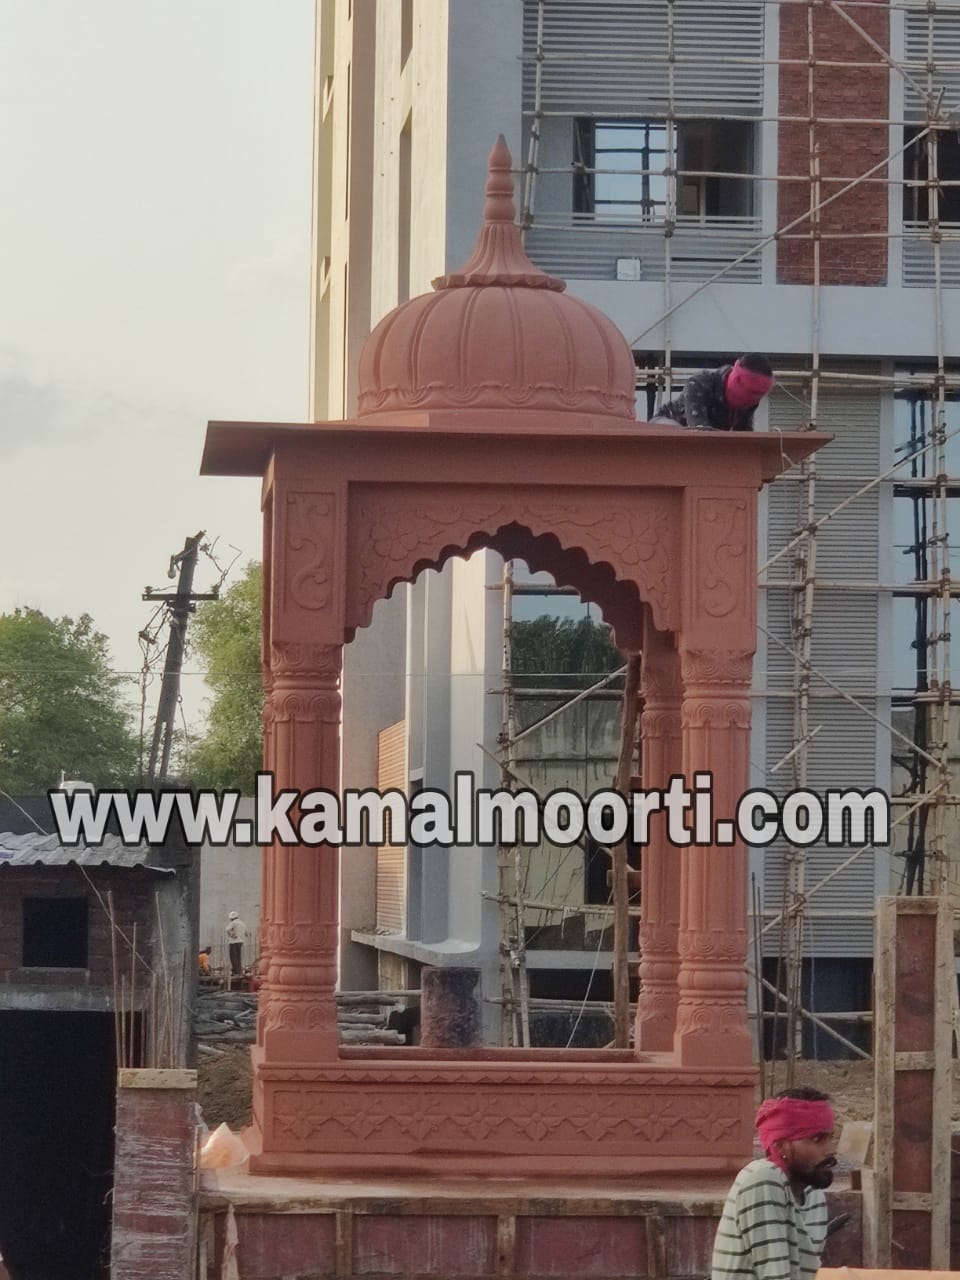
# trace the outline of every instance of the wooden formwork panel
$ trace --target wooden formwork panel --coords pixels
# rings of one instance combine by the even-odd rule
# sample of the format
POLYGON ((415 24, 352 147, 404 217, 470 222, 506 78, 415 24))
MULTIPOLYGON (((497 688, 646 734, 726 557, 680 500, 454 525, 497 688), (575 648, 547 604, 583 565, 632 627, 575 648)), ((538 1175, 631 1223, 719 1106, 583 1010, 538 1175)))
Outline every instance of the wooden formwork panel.
POLYGON ((953 951, 951 910, 947 898, 883 898, 878 901, 875 974, 875 1127, 872 1220, 869 1259, 876 1267, 948 1269, 950 1252, 950 1143, 952 1072, 953 951))

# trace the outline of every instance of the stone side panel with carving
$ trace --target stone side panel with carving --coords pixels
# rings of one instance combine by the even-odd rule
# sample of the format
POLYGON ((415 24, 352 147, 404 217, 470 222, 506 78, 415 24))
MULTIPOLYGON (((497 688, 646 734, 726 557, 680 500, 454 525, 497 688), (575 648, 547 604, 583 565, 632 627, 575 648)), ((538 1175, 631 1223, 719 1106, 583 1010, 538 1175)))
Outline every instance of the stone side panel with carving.
POLYGON ((272 642, 298 642, 303 645, 342 642, 343 593, 342 494, 337 491, 323 491, 286 479, 276 479, 273 497, 274 528, 271 552, 273 585, 270 635, 272 642))
POLYGON ((750 1154, 753 1072, 747 1071, 685 1073, 660 1067, 583 1068, 516 1064, 510 1068, 478 1062, 368 1065, 357 1062, 312 1069, 263 1065, 259 1081, 264 1091, 263 1150, 316 1156, 310 1167, 402 1167, 405 1159, 413 1167, 447 1169, 451 1159, 477 1162, 478 1170, 492 1160, 502 1174, 540 1166, 548 1172, 560 1161, 572 1173, 580 1166, 597 1170, 610 1160, 621 1171, 635 1162, 638 1170, 655 1160, 686 1162, 690 1168, 701 1167, 705 1155, 733 1168, 750 1154))
POLYGON ((721 640, 724 647, 745 649, 752 653, 755 643, 756 595, 756 501, 752 492, 691 488, 686 491, 685 559, 695 570, 685 575, 682 628, 686 648, 710 650, 721 640))

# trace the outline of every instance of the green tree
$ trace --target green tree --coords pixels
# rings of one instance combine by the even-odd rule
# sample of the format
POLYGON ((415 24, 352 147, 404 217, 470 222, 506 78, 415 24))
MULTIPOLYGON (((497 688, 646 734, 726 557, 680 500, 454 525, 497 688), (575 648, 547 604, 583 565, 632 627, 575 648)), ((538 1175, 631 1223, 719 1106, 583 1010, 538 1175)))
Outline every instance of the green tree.
POLYGON ((205 735, 193 743, 187 753, 187 769, 191 779, 197 786, 238 789, 248 794, 253 790, 256 771, 262 767, 262 718, 263 696, 260 662, 260 640, 262 609, 262 569, 258 562, 250 562, 241 576, 218 600, 200 605, 190 632, 192 646, 205 662, 207 682, 212 692, 205 735))
POLYGON ((609 627, 586 616, 576 619, 542 615, 530 621, 514 621, 511 626, 511 664, 514 674, 584 674, 597 675, 617 669, 625 661, 611 641, 609 627))
POLYGON ((101 787, 125 785, 137 776, 138 743, 132 730, 130 711, 123 696, 124 678, 113 673, 106 636, 96 631, 90 616, 51 618, 35 608, 22 608, 0 616, 0 788, 11 794, 37 794, 59 784, 61 771, 101 787))

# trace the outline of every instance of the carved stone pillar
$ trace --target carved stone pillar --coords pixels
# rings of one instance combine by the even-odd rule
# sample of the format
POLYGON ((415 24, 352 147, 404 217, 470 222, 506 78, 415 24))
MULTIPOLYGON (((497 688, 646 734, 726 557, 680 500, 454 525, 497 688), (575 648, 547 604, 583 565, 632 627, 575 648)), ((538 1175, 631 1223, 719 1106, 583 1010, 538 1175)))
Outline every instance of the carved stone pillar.
MULTIPOLYGON (((267 960, 266 980, 261 992, 258 1038, 268 1062, 302 1062, 336 1058, 338 1042, 335 996, 338 931, 338 849, 330 846, 286 845, 277 840, 266 854, 265 895, 262 914, 262 937, 267 960)), ((271 648, 271 688, 266 702, 267 758, 273 766, 275 794, 288 788, 300 792, 322 787, 338 794, 339 770, 340 683, 342 647, 272 643, 271 648)))
MULTIPOLYGON (((339 751, 343 625, 343 490, 333 481, 322 491, 304 479, 303 458, 278 452, 266 478, 265 512, 263 657, 265 670, 264 753, 266 768, 273 774, 273 794, 323 789, 339 795, 339 751)), ((255 1114, 263 1125, 265 1142, 272 1141, 270 1112, 264 1110, 261 1066, 336 1059, 338 1046, 335 994, 339 929, 339 860, 336 846, 297 844, 278 836, 265 851, 261 921, 263 976, 259 1006, 255 1114)), ((295 807, 288 815, 295 828, 300 815, 295 807)))
MULTIPOLYGON (((680 913, 680 852, 668 843, 666 825, 660 814, 651 821, 648 844, 641 852, 640 987, 635 1027, 635 1045, 638 1052, 672 1051, 678 1000, 678 933, 680 913)), ((668 635, 655 629, 648 613, 645 621, 641 686, 645 706, 641 718, 642 752, 642 783, 644 790, 666 789, 672 776, 682 772, 681 704, 682 694, 678 656, 668 635)))
POLYGON ((747 900, 747 851, 733 829, 737 803, 749 784, 750 687, 756 636, 756 496, 750 489, 719 484, 687 487, 684 497, 684 552, 690 567, 685 579, 680 641, 682 683, 683 772, 688 789, 694 789, 697 774, 711 775, 712 814, 701 844, 690 843, 681 853, 681 889, 679 1002, 675 1046, 681 1066, 747 1066, 753 1060, 746 1005, 747 900))
POLYGON ((681 1066, 743 1066, 753 1061, 746 1005, 747 901, 747 852, 741 840, 728 841, 732 832, 718 832, 718 823, 733 825, 737 801, 749 784, 750 686, 752 655, 749 651, 681 651, 684 696, 682 705, 683 771, 689 790, 694 788, 696 774, 712 775, 712 843, 688 846, 681 853, 681 882, 679 1002, 675 1046, 681 1066))

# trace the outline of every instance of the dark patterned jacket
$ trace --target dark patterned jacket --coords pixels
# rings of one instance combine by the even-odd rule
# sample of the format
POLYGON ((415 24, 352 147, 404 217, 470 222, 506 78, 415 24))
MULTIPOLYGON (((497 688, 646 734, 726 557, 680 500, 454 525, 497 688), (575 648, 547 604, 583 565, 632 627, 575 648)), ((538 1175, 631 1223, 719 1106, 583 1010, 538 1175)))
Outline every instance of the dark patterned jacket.
POLYGON ((755 408, 744 410, 734 410, 727 404, 724 394, 725 379, 733 366, 727 365, 718 369, 702 371, 689 378, 679 395, 661 406, 656 416, 660 418, 668 418, 684 426, 737 431, 752 431, 755 408))

